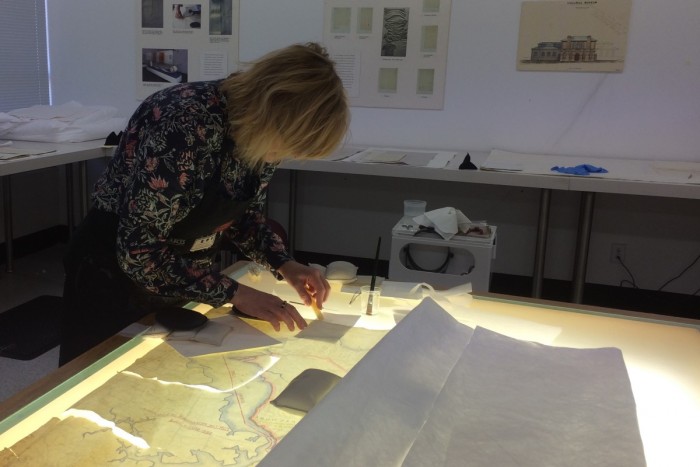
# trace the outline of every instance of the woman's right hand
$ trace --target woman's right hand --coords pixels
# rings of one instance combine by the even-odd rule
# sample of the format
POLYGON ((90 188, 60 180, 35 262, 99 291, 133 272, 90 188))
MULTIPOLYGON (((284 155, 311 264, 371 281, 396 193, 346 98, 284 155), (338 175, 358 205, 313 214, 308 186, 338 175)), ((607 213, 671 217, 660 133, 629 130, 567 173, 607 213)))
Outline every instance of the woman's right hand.
POLYGON ((245 315, 255 318, 261 319, 270 323, 276 331, 280 331, 280 323, 283 321, 291 332, 295 329, 295 325, 300 329, 304 329, 307 325, 306 321, 303 319, 295 307, 276 296, 239 284, 238 289, 231 302, 237 311, 245 315))

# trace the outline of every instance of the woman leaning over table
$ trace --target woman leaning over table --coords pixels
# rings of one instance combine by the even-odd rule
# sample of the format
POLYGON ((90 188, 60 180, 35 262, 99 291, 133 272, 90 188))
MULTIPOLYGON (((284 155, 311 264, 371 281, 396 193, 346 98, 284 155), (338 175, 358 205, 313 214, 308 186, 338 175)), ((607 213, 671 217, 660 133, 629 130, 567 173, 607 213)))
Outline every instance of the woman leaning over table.
POLYGON ((324 48, 314 42, 303 45, 294 45, 269 53, 245 69, 222 80, 179 84, 154 93, 139 106, 129 121, 112 160, 96 184, 92 208, 72 238, 65 260, 64 311, 60 364, 64 364, 150 312, 166 306, 196 301, 217 307, 230 302, 242 314, 268 321, 278 330, 282 322, 291 330, 305 327, 305 321, 294 307, 274 296, 237 283, 213 269, 213 258, 227 243, 237 246, 244 254, 282 276, 308 305, 314 297, 320 307, 327 298, 331 287, 317 270, 292 260, 280 238, 270 230, 262 213, 266 191, 275 169, 282 160, 326 157, 344 140, 349 121, 349 110, 342 84, 324 48))

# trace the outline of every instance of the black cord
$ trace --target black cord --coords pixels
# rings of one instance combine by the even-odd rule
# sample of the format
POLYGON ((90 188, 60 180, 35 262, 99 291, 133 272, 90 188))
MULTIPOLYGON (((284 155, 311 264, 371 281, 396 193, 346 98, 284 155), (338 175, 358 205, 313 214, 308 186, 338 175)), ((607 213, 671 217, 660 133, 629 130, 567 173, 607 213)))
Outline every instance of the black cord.
MULTIPOLYGON (((700 254, 699 254, 692 263, 688 266, 679 274, 666 282, 660 287, 659 287, 658 291, 660 291, 670 283, 675 280, 679 278, 693 266, 700 260, 700 254)), ((693 294, 693 295, 697 294, 700 289, 693 294)))
POLYGON ((633 288, 637 289, 638 287, 636 283, 636 281, 632 273, 629 268, 625 265, 620 256, 616 256, 616 258, 620 264, 624 268, 631 278, 631 281, 624 279, 620 282, 619 286, 621 286, 626 282, 630 283, 633 288))

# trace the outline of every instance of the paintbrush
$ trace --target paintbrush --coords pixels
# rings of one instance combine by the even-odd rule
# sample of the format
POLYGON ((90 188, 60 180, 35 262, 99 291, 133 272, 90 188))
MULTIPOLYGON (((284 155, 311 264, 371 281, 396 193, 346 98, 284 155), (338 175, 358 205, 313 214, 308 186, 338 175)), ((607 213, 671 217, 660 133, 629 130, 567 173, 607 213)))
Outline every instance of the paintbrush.
POLYGON ((373 270, 370 285, 370 290, 367 304, 366 315, 372 315, 373 309, 373 303, 374 293, 378 268, 379 255, 381 243, 381 235, 378 239, 374 261, 373 266, 373 270))
MULTIPOLYGON (((322 312, 318 306, 316 297, 315 292, 311 294, 311 306, 318 320, 323 320, 324 316, 322 312)), ((311 292, 311 288, 308 283, 305 286, 306 289, 311 292)))

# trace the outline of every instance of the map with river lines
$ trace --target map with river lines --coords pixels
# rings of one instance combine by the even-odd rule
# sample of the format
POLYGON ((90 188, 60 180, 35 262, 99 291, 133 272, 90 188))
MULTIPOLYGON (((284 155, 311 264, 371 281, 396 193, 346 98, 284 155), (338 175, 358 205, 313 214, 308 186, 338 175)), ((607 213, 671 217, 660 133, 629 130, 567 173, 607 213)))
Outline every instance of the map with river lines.
POLYGON ((247 323, 279 340, 280 344, 254 349, 189 358, 184 357, 166 343, 161 344, 66 411, 11 448, 0 453, 0 465, 18 465, 91 465, 149 466, 172 465, 203 466, 241 466, 256 465, 302 417, 303 413, 277 407, 270 403, 294 378, 307 368, 316 368, 344 376, 387 332, 346 327, 319 321, 313 322, 304 332, 297 335, 286 330, 275 333, 268 323, 246 319, 247 323))

